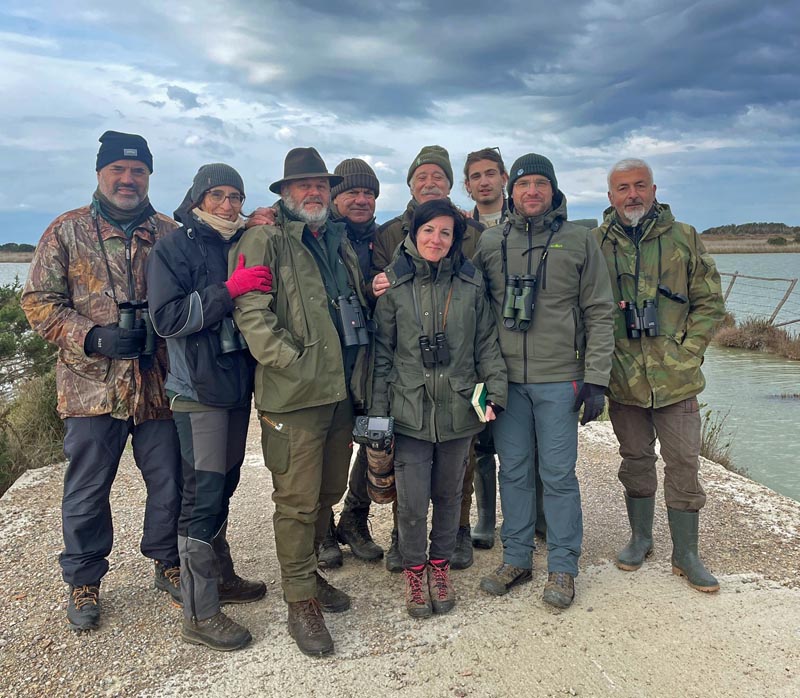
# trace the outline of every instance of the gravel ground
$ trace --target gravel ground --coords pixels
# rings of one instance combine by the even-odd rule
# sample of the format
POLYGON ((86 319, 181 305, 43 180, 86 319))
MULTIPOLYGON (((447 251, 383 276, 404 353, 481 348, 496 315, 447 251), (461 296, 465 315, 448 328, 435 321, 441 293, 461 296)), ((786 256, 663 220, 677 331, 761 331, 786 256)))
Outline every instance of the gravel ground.
MULTIPOLYGON (((478 580, 500 562, 501 550, 476 551, 474 567, 453 574, 460 603, 450 615, 414 622, 402 609, 402 577, 388 574, 381 565, 359 562, 345 548, 345 565, 327 577, 354 597, 351 611, 326 617, 337 646, 334 657, 315 661, 300 654, 287 634, 271 522, 271 483, 260 456, 258 427, 254 421, 243 477, 232 507, 230 540, 239 573, 268 581, 268 598, 253 605, 229 607, 225 611, 250 628, 255 640, 246 650, 224 654, 185 644, 179 638, 180 611, 152 587, 152 564, 137 552, 145 490, 128 451, 111 495, 117 541, 102 588, 102 624, 98 631, 82 635, 69 630, 65 619, 66 589, 59 575, 61 464, 27 473, 0 502, 0 696, 283 696, 439 696, 765 696, 798 697, 800 685, 800 504, 705 461, 702 474, 709 497, 701 522, 703 557, 723 585, 719 595, 699 594, 669 572, 670 543, 663 502, 656 508, 656 552, 638 573, 623 573, 610 564, 618 547, 627 540, 627 522, 617 472, 616 442, 607 422, 581 428, 579 471, 584 499, 585 539, 575 605, 564 613, 551 612, 540 600, 547 569, 542 551, 536 554, 534 580, 497 600, 478 591, 478 580)), ((388 546, 391 517, 390 507, 374 507, 373 530, 377 542, 388 546)))

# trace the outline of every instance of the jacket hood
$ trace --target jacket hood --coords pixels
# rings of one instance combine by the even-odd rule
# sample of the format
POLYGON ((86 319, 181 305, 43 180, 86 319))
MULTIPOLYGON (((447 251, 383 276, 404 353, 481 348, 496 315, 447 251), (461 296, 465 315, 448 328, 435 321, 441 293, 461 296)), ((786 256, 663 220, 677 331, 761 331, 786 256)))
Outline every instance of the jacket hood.
POLYGON ((567 203, 566 196, 558 189, 553 198, 553 206, 548 212, 540 216, 532 217, 526 217, 513 209, 513 202, 509 202, 510 210, 508 218, 513 227, 523 229, 530 223, 533 227, 535 231, 549 228, 556 220, 567 221, 567 203))
MULTIPOLYGON (((669 231, 675 221, 669 205, 656 201, 651 211, 640 221, 639 226, 642 230, 642 239, 659 236, 669 231)), ((603 213, 603 221, 599 228, 602 232, 601 241, 612 234, 627 235, 616 211, 613 207, 609 206, 603 213)))

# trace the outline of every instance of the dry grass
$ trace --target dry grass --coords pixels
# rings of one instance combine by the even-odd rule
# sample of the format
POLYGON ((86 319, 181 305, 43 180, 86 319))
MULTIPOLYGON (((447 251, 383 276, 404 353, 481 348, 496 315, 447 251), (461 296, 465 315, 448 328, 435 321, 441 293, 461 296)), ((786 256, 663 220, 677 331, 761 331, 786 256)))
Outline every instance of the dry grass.
MULTIPOLYGON (((725 423, 729 415, 729 411, 723 414, 706 409, 702 414, 701 448, 700 452, 702 456, 719 464, 729 470, 745 476, 749 476, 745 469, 735 467, 731 460, 730 453, 732 445, 732 438, 725 429, 725 423)), ((704 403, 700 403, 701 410, 707 407, 704 403)))
POLYGON ((722 238, 714 236, 703 235, 701 239, 707 251, 712 254, 739 253, 800 253, 800 243, 790 242, 783 246, 767 244, 767 238, 759 239, 750 238, 746 239, 722 238))
POLYGON ((32 261, 34 253, 32 252, 12 252, 0 251, 0 263, 29 263, 32 261))
POLYGON ((747 319, 741 323, 732 325, 724 323, 714 337, 714 342, 722 346, 760 351, 778 355, 791 360, 800 360, 800 336, 789 334, 786 330, 774 326, 764 319, 747 319))

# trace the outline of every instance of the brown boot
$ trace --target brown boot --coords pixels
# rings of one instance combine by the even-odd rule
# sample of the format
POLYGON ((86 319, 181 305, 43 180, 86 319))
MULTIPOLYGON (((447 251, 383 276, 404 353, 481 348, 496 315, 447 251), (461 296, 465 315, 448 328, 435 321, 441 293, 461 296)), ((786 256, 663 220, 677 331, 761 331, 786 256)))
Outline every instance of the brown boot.
POLYGON ((290 636, 294 639, 299 649, 306 655, 318 657, 334 653, 334 644, 326 626, 322 612, 316 598, 301 601, 288 603, 288 628, 290 636))
POLYGON ((433 611, 436 613, 446 613, 454 608, 456 601, 455 591, 449 576, 450 564, 445 560, 430 560, 428 566, 428 583, 433 611))
POLYGON ((405 598, 406 608, 409 615, 414 618, 426 618, 432 615, 432 605, 426 575, 426 566, 425 564, 403 569, 405 580, 405 598))

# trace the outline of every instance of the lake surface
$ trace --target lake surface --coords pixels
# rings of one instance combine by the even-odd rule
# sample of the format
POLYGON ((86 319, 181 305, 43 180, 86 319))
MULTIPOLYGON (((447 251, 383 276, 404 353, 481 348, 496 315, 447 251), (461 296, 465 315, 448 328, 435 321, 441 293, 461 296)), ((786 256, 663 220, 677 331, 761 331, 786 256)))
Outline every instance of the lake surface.
POLYGON ((13 283, 17 276, 20 284, 23 286, 27 278, 29 263, 0 263, 0 286, 13 283))

